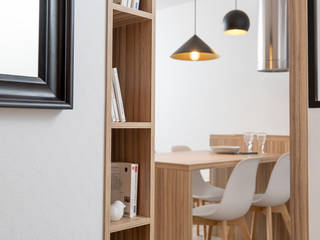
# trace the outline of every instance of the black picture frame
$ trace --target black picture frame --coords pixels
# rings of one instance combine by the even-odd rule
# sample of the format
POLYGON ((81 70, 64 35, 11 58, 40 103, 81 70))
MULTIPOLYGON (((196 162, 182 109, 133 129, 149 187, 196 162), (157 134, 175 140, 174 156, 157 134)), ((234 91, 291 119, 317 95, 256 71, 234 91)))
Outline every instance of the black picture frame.
POLYGON ((317 31, 318 33, 317 26, 317 0, 308 0, 308 56, 308 72, 309 94, 309 108, 320 108, 319 94, 318 89, 319 85, 318 64, 318 42, 317 31))
POLYGON ((73 109, 73 71, 74 25, 74 0, 40 0, 39 48, 38 67, 38 77, 31 77, 12 75, 0 74, 0 107, 44 108, 65 109, 73 109))

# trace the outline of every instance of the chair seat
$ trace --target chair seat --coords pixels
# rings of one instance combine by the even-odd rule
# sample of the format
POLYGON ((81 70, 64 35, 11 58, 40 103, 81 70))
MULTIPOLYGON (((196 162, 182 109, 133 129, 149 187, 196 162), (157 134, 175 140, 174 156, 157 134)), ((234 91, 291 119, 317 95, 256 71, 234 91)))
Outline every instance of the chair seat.
POLYGON ((192 209, 192 212, 193 216, 205 218, 212 219, 212 215, 215 213, 218 208, 219 204, 212 204, 208 205, 205 205, 198 207, 192 209))
POLYGON ((279 206, 285 204, 289 199, 289 197, 280 195, 281 196, 270 196, 266 194, 255 194, 252 205, 258 207, 266 207, 271 206, 271 207, 275 206, 279 206))
POLYGON ((196 193, 196 192, 191 196, 195 199, 197 199, 206 201, 211 202, 217 202, 221 201, 222 197, 224 193, 224 189, 222 188, 216 187, 209 184, 208 184, 207 188, 201 193, 196 193))

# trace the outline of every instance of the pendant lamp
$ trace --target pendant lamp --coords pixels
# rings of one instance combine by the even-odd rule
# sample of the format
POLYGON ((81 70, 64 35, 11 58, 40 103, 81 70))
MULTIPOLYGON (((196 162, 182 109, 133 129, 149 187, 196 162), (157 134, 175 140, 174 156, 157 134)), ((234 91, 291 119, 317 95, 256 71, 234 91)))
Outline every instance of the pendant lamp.
POLYGON ((219 55, 204 42, 201 38, 197 36, 196 31, 196 0, 194 0, 194 35, 186 42, 176 51, 171 55, 171 58, 179 60, 194 61, 212 60, 215 59, 219 58, 219 55))
POLYGON ((250 26, 250 21, 248 15, 244 12, 240 10, 237 9, 237 0, 235 0, 235 10, 228 12, 225 16, 223 20, 224 26, 224 33, 230 35, 234 36, 243 35, 247 34, 250 26))

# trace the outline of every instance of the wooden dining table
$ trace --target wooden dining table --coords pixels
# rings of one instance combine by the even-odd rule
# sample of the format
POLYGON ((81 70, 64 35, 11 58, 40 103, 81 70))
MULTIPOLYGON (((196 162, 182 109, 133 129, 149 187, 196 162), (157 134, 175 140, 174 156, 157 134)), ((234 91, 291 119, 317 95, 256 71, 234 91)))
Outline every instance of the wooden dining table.
POLYGON ((231 154, 216 154, 211 151, 187 151, 185 152, 163 153, 155 155, 156 174, 155 185, 155 240, 191 240, 193 235, 192 232, 192 209, 193 205, 192 196, 192 171, 211 168, 227 168, 236 166, 242 160, 249 158, 261 158, 260 164, 276 162, 281 154, 257 154, 253 155, 231 154))

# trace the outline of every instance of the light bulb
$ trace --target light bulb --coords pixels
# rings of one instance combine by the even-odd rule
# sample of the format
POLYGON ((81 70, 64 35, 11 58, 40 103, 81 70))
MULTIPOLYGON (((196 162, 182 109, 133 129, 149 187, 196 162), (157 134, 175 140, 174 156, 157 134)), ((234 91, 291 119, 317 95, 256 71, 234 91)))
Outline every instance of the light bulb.
POLYGON ((200 56, 200 53, 196 51, 192 51, 190 54, 190 56, 191 60, 195 61, 199 60, 200 56))

